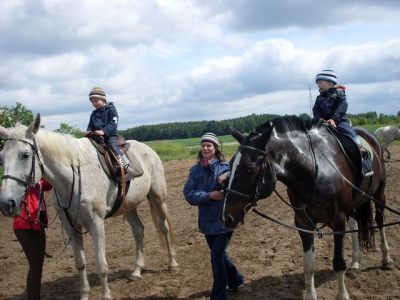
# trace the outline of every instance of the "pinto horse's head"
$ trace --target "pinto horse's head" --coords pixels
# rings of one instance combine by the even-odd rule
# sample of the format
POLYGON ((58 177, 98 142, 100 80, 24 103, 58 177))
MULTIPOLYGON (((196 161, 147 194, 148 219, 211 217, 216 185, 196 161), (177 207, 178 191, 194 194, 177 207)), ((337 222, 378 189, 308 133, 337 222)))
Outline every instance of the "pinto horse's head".
POLYGON ((14 129, 6 129, 0 125, 0 138, 6 140, 3 148, 0 153, 0 157, 3 167, 2 185, 0 197, 0 210, 4 216, 15 217, 20 213, 22 200, 25 194, 30 187, 40 180, 41 172, 34 172, 37 168, 37 161, 35 162, 36 151, 34 143, 34 136, 40 128, 40 115, 38 114, 34 122, 28 127, 18 124, 14 129))
POLYGON ((231 168, 231 174, 228 186, 225 192, 224 206, 222 218, 225 228, 234 229, 243 224, 245 215, 250 208, 255 205, 258 199, 267 198, 273 191, 275 187, 276 179, 274 170, 270 164, 268 157, 267 146, 267 142, 271 135, 272 127, 268 129, 262 134, 251 133, 247 138, 234 128, 230 128, 233 137, 241 144, 230 162, 231 168))

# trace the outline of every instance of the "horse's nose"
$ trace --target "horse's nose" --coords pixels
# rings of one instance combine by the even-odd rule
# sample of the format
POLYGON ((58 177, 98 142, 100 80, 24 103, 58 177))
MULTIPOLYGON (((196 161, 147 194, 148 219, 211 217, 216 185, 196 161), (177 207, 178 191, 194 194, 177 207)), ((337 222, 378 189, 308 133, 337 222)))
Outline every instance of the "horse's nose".
POLYGON ((16 208, 16 201, 12 199, 6 200, 0 199, 0 209, 3 215, 6 216, 11 216, 15 214, 16 208))
POLYGON ((230 214, 225 216, 224 217, 224 226, 229 229, 235 229, 234 220, 234 219, 230 214))

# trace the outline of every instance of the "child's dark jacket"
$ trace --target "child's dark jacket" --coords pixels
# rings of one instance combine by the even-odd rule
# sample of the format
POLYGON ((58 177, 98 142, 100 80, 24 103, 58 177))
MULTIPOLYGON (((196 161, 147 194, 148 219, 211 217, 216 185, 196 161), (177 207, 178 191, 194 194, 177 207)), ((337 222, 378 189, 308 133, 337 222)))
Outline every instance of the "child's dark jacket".
POLYGON ((338 124, 345 116, 347 111, 348 105, 345 92, 341 89, 331 88, 326 92, 321 92, 319 96, 317 96, 313 109, 313 115, 315 120, 322 118, 326 120, 333 119, 338 124))
POLYGON ((112 101, 101 108, 97 109, 92 112, 88 126, 86 131, 91 131, 102 130, 104 133, 106 139, 112 136, 117 136, 118 132, 117 128, 118 124, 118 115, 117 111, 112 101))

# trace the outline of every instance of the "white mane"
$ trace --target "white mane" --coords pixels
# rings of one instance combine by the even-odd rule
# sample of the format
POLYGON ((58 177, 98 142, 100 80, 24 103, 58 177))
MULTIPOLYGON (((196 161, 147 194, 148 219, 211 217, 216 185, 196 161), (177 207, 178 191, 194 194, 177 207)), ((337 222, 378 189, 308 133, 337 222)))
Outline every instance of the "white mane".
MULTIPOLYGON (((83 139, 78 139, 70 135, 52 132, 42 129, 41 128, 35 136, 36 145, 42 153, 45 152, 53 157, 61 163, 68 166, 72 165, 75 167, 87 161, 90 153, 88 146, 92 146, 83 139)), ((27 127, 21 124, 17 124, 15 128, 10 129, 10 137, 14 139, 24 139, 26 135, 27 127)))

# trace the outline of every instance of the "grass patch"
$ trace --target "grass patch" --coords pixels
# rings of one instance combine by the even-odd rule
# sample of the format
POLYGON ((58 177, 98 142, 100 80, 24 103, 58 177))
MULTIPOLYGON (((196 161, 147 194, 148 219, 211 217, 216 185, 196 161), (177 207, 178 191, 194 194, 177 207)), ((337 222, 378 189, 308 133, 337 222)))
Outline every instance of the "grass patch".
MULTIPOLYGON (((200 148, 199 138, 191 139, 174 140, 164 141, 150 141, 145 143, 153 149, 160 157, 162 161, 177 160, 191 158, 195 158, 200 148)), ((225 139, 231 142, 222 142, 221 149, 225 156, 235 154, 239 144, 231 136, 231 139, 225 139)))

